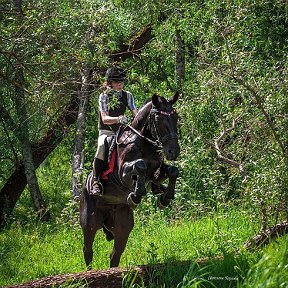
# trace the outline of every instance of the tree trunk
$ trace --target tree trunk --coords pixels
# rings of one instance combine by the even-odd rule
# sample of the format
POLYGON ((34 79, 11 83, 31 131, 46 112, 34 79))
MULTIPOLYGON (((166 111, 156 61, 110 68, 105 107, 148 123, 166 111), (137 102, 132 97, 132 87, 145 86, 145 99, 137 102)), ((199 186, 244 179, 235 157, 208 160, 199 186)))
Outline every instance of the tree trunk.
POLYGON ((180 32, 179 30, 176 30, 175 35, 175 62, 176 60, 175 67, 176 77, 177 89, 182 92, 182 84, 184 80, 185 76, 185 47, 181 37, 180 32))
MULTIPOLYGON (((75 96, 68 104, 64 110, 65 111, 61 114, 52 128, 48 130, 46 134, 39 142, 35 143, 31 146, 32 150, 34 163, 34 167, 37 168, 49 155, 57 146, 62 140, 65 136, 65 131, 63 127, 67 130, 73 124, 74 124, 77 117, 78 106, 78 102, 75 96)), ((25 172, 24 165, 21 160, 16 166, 15 170, 7 180, 4 186, 0 192, 0 227, 3 227, 5 222, 6 217, 12 212, 22 192, 27 184, 27 180, 25 176, 25 172)))
MULTIPOLYGON (((15 51, 18 56, 17 61, 15 65, 15 82, 19 84, 19 86, 15 86, 15 94, 14 101, 16 108, 16 110, 20 125, 16 131, 16 135, 21 144, 24 167, 29 191, 38 214, 38 215, 42 220, 43 216, 46 219, 50 217, 41 194, 35 170, 31 145, 29 138, 29 122, 26 108, 24 86, 25 88, 24 72, 22 63, 18 60, 21 58, 22 50, 21 43, 17 44, 19 45, 15 45, 15 51)), ((17 17, 18 25, 20 28, 23 23, 22 1, 14 0, 14 4, 15 14, 17 17)))
POLYGON ((16 135, 21 144, 22 151, 23 161, 25 172, 26 177, 29 190, 31 196, 36 210, 40 218, 50 219, 50 217, 41 194, 35 170, 32 151, 31 144, 29 138, 29 123, 26 109, 25 98, 25 94, 23 89, 24 85, 24 76, 22 64, 17 62, 16 66, 15 77, 15 81, 21 84, 21 88, 15 86, 15 98, 14 100, 19 121, 20 125, 16 131, 16 135))
POLYGON ((88 64, 84 64, 81 73, 81 89, 79 92, 79 107, 77 120, 76 127, 77 125, 76 132, 75 143, 73 155, 72 160, 72 180, 71 178, 72 199, 76 200, 79 196, 81 192, 83 184, 83 178, 84 154, 84 137, 85 121, 88 104, 89 90, 89 81, 90 71, 88 67, 88 64))

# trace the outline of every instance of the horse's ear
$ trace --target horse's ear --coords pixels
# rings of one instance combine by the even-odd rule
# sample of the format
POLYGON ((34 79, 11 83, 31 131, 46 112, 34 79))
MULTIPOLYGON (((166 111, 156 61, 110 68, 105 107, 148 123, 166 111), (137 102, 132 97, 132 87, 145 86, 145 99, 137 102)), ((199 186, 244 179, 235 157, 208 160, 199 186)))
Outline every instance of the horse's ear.
POLYGON ((172 105, 175 104, 179 97, 179 92, 177 91, 174 95, 169 101, 172 105))
POLYGON ((155 93, 152 97, 152 104, 155 106, 157 106, 160 101, 159 98, 159 96, 155 93))

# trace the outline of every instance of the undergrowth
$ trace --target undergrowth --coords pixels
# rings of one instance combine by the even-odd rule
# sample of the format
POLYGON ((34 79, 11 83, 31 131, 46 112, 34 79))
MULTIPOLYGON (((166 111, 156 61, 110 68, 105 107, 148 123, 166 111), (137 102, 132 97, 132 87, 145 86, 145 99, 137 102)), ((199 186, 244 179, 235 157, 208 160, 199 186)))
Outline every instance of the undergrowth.
MULTIPOLYGON (((245 213, 233 208, 213 213, 196 219, 187 218, 173 220, 167 216, 166 212, 157 210, 152 214, 146 216, 135 210, 135 227, 129 238, 127 247, 121 259, 120 266, 125 267, 148 264, 164 263, 165 269, 161 272, 151 269, 151 279, 157 280, 162 278, 162 273, 168 273, 165 277, 166 281, 171 282, 172 287, 176 285, 175 280, 180 282, 183 277, 183 264, 204 257, 214 258, 220 255, 229 255, 238 249, 247 238, 254 234, 255 228, 245 213), (179 267, 181 279, 176 277, 177 271, 176 267, 179 267)), ((37 222, 27 222, 15 221, 12 225, 1 232, 0 237, 0 285, 5 285, 24 282, 38 278, 51 275, 84 271, 85 267, 82 251, 83 240, 79 223, 72 224, 70 206, 63 210, 61 217, 47 223, 37 222)), ((103 232, 98 232, 94 244, 94 252, 93 269, 105 269, 109 267, 109 254, 111 253, 113 242, 106 242, 103 232)), ((188 274, 197 269, 193 266, 188 274)))

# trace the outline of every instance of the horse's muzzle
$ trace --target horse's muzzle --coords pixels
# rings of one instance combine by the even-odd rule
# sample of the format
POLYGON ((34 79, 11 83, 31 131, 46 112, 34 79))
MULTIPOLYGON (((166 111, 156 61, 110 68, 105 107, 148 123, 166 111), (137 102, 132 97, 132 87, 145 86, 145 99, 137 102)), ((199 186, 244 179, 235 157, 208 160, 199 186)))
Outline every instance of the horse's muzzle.
POLYGON ((178 142, 178 141, 173 140, 175 141, 168 141, 166 145, 164 147, 164 153, 167 160, 176 160, 180 153, 180 148, 178 142))

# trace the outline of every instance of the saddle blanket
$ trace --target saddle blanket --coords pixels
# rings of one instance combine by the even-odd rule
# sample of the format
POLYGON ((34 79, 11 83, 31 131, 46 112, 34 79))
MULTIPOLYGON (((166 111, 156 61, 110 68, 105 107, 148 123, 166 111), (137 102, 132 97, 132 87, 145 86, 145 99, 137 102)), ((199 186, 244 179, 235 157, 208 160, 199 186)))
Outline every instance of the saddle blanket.
POLYGON ((107 170, 103 172, 102 177, 103 180, 108 180, 108 175, 114 171, 116 160, 116 147, 114 147, 114 148, 111 155, 110 160, 108 164, 108 168, 107 170))

